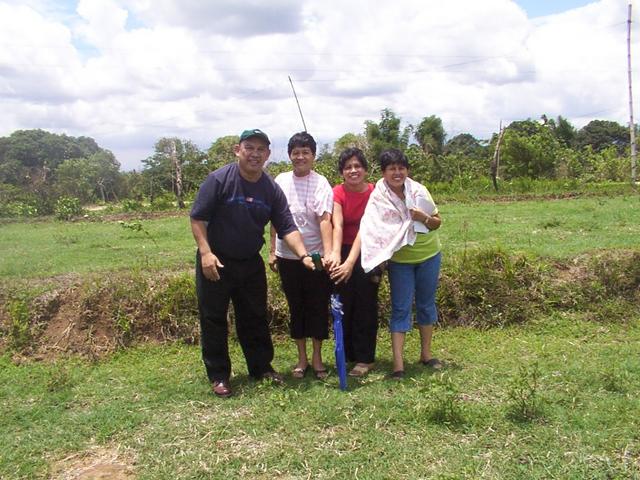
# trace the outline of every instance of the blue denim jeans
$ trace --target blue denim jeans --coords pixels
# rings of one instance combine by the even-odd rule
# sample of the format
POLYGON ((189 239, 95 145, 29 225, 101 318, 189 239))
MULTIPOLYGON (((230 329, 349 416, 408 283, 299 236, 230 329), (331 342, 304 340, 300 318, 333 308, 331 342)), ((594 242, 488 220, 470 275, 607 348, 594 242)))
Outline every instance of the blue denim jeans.
POLYGON ((412 309, 414 298, 416 305, 416 320, 419 325, 432 325, 436 323, 438 315, 435 299, 441 262, 441 252, 421 263, 415 264, 398 263, 391 260, 388 264, 392 309, 389 325, 391 332, 407 332, 411 330, 412 324, 412 309))

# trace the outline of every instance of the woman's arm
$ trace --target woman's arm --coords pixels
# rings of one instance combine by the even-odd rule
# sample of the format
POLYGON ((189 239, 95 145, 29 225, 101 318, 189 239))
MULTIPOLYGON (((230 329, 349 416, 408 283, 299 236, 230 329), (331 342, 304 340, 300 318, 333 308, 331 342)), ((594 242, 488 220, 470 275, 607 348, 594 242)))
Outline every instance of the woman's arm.
POLYGON ((420 222, 424 224, 430 230, 437 230, 441 225, 442 220, 439 213, 434 215, 430 215, 421 210, 417 208, 411 208, 410 211, 412 219, 420 222))
POLYGON ((332 230, 332 235, 331 250, 325 250, 326 262, 331 263, 330 272, 341 264, 341 250, 343 234, 343 222, 342 207, 339 203, 335 202, 333 204, 333 212, 331 216, 332 230))
POLYGON ((339 263, 339 257, 337 263, 335 262, 335 258, 333 254, 333 236, 332 217, 329 212, 325 212, 319 219, 320 231, 323 249, 324 253, 325 253, 323 263, 325 269, 330 270, 339 263))

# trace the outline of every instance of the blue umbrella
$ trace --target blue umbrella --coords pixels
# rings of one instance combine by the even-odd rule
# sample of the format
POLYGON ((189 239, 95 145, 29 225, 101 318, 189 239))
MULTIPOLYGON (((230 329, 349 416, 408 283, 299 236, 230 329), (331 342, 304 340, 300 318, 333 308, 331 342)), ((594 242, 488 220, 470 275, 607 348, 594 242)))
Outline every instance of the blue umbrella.
POLYGON ((334 322, 333 324, 334 328, 335 348, 336 368, 338 373, 340 389, 344 391, 347 387, 347 374, 343 335, 342 320, 343 316, 342 305, 339 294, 331 294, 331 309, 334 322))

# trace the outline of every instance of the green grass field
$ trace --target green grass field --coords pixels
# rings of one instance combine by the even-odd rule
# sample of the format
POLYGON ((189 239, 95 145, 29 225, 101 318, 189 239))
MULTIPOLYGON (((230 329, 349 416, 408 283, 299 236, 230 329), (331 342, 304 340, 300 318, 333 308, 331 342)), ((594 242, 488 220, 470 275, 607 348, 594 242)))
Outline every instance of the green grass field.
MULTIPOLYGON (((592 197, 561 200, 544 200, 501 202, 485 202, 477 204, 450 203, 439 206, 444 222, 440 232, 445 255, 458 254, 466 250, 481 247, 499 246, 511 252, 522 252, 554 258, 566 258, 597 249, 636 248, 640 243, 640 196, 617 196, 612 198, 592 197)), ((142 230, 127 229, 117 221, 91 222, 45 222, 11 223, 0 225, 0 279, 13 278, 43 278, 70 273, 81 273, 136 268, 148 269, 183 268, 194 263, 195 248, 186 213, 182 216, 145 220, 128 220, 127 225, 139 223, 142 230)))
MULTIPOLYGON (((298 382, 288 376, 285 388, 257 383, 248 378, 238 343, 231 341, 235 396, 223 401, 210 394, 197 346, 177 344, 136 346, 94 362, 73 357, 40 362, 6 353, 0 357, 0 479, 64 478, 213 479, 307 479, 536 478, 581 479, 640 478, 640 318, 633 312, 609 322, 567 310, 536 318, 523 325, 486 329, 462 327, 436 329, 434 351, 447 365, 442 372, 431 372, 415 362, 419 353, 417 331, 409 335, 406 351, 407 378, 399 382, 387 379, 391 358, 388 332, 380 330, 376 371, 362 380, 350 379, 348 391, 340 392, 335 371, 324 384, 310 377, 298 382)), ((640 199, 637 195, 511 202, 451 203, 440 205, 444 223, 441 233, 446 255, 451 259, 474 249, 497 246, 509 252, 562 260, 606 249, 638 249, 640 234, 640 199)), ((51 221, 0 224, 0 281, 8 285, 75 273, 191 268, 195 251, 186 216, 139 220, 127 220, 127 228, 116 221, 63 223, 51 221)), ((291 340, 277 338, 275 368, 287 374, 297 359, 291 340)), ((332 364, 331 341, 323 347, 328 366, 332 364)))
MULTIPOLYGON (((388 334, 381 332, 378 370, 363 380, 351 380, 348 391, 340 392, 334 372, 325 383, 308 378, 299 382, 289 378, 284 388, 261 384, 248 380, 241 353, 234 342, 232 356, 236 396, 222 401, 210 394, 196 346, 149 346, 128 350, 98 364, 65 359, 54 363, 13 365, 6 356, 0 360, 0 401, 2 408, 0 478, 47 478, 70 464, 69 457, 127 465, 139 479, 212 478, 359 478, 363 479, 470 478, 516 479, 525 478, 640 478, 640 398, 640 326, 637 320, 626 324, 600 325, 574 318, 546 318, 523 327, 479 331, 462 327, 437 331, 435 349, 448 368, 435 374, 414 363, 407 367, 408 378, 400 382, 387 379, 389 351, 388 334), (538 372, 537 386, 530 388, 534 372, 538 372)), ((287 372, 295 362, 295 350, 290 342, 278 342, 275 367, 287 372)), ((407 358, 418 359, 418 334, 411 334, 408 341, 407 358)), ((324 355, 332 356, 327 344, 324 355)))

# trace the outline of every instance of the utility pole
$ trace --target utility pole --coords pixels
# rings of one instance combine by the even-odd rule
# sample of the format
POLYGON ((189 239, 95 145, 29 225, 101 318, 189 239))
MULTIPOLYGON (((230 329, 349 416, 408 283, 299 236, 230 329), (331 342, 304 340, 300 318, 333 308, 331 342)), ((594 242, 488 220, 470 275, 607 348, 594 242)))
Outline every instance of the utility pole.
POLYGON ((635 127, 633 112, 632 80, 631 59, 631 34, 632 12, 632 4, 630 0, 628 5, 627 38, 628 62, 628 77, 629 99, 629 109, 630 119, 629 123, 630 133, 631 157, 631 177, 632 185, 636 184, 637 173, 636 164, 636 150, 635 127))
POLYGON ((500 156, 500 149, 505 130, 502 126, 502 121, 501 119, 499 129, 499 133, 494 152, 493 158, 490 166, 490 170, 491 176, 495 191, 498 192, 498 182, 497 182, 499 166, 500 156))
POLYGON ((170 156, 175 169, 176 191, 176 195, 178 203, 178 207, 181 209, 185 208, 183 197, 182 186, 182 174, 180 162, 178 160, 177 156, 175 139, 171 139, 170 148, 170 156))

